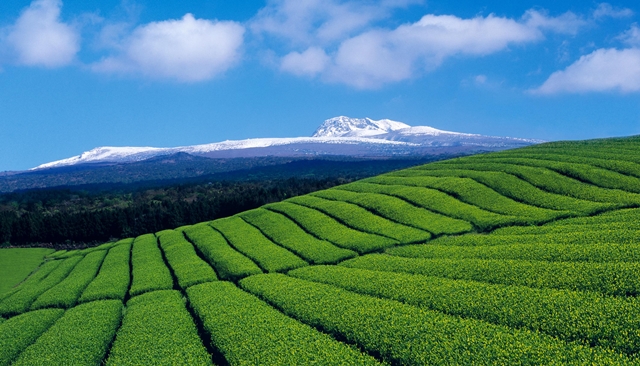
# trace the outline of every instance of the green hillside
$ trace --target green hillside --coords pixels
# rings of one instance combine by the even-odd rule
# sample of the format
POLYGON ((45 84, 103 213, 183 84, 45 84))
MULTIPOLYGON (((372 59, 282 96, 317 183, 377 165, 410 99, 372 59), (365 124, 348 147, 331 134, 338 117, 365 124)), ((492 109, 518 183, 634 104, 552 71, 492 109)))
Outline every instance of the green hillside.
POLYGON ((55 250, 40 248, 12 248, 10 249, 0 249, 0 296, 18 284, 28 276, 33 271, 39 266, 45 256, 53 252, 55 250))
POLYGON ((271 204, 224 219, 144 235, 84 250, 60 251, 49 255, 39 269, 17 287, 0 297, 0 365, 97 365, 147 365, 151 364, 222 365, 390 364, 395 365, 516 365, 623 365, 640 363, 640 137, 549 143, 520 149, 448 160, 399 171, 271 204))

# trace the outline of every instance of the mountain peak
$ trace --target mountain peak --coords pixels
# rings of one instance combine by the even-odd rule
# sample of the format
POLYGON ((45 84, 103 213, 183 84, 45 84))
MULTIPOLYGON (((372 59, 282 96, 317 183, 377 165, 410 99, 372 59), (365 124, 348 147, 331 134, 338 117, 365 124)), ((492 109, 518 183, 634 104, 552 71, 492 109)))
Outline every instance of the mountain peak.
POLYGON ((377 135, 412 127, 401 122, 394 121, 387 119, 377 120, 373 120, 369 118, 352 118, 344 116, 340 116, 325 120, 319 128, 315 132, 311 137, 360 137, 377 135))
POLYGON ((492 151, 534 144, 542 141, 476 135, 440 130, 427 126, 410 126, 404 123, 387 119, 375 120, 368 118, 354 118, 339 116, 324 121, 311 137, 273 138, 260 138, 167 148, 143 147, 119 147, 107 146, 95 148, 73 157, 43 164, 30 170, 35 170, 83 164, 108 163, 131 163, 161 156, 169 156, 167 162, 189 157, 174 155, 180 152, 208 158, 235 157, 279 156, 307 156, 330 155, 353 156, 420 156, 434 154, 437 149, 464 151, 475 150, 492 151))

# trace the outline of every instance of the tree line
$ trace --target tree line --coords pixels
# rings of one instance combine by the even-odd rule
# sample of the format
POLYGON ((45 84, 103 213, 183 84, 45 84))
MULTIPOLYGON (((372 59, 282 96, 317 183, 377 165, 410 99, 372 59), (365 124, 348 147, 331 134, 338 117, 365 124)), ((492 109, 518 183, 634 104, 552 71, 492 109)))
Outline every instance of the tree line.
POLYGON ((269 203, 345 183, 350 180, 342 178, 309 179, 292 178, 288 179, 247 182, 219 182, 195 185, 179 185, 161 188, 143 189, 133 192, 91 192, 54 189, 0 195, 0 244, 4 246, 48 246, 58 248, 80 246, 109 241, 225 217, 269 203))

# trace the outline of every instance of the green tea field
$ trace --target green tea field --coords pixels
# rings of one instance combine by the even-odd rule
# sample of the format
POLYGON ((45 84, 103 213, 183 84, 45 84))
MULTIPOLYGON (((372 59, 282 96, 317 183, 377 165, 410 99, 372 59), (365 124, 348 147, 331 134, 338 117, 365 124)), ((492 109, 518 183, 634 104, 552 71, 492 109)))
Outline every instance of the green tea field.
POLYGON ((40 265, 46 255, 51 254, 54 250, 50 249, 36 248, 13 248, 11 249, 2 249, 0 257, 0 296, 18 284, 40 265))
POLYGON ((271 204, 227 218, 143 235, 83 250, 58 251, 48 255, 38 269, 17 286, 0 295, 0 365, 395 365, 640 365, 640 137, 549 143, 519 149, 447 160, 398 171, 271 204))

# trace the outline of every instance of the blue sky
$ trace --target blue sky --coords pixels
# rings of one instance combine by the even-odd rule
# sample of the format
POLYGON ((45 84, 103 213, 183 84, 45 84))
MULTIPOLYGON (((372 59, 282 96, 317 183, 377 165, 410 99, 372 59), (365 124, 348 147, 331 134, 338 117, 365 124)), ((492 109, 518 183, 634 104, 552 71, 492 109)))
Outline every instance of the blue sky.
POLYGON ((289 137, 310 135, 324 119, 340 115, 389 119, 454 131, 552 140, 589 138, 640 134, 640 6, 636 1, 602 2, 576 1, 538 1, 300 0, 247 1, 54 0, 0 1, 0 170, 20 170, 75 155, 98 146, 180 146, 256 137, 289 137))

